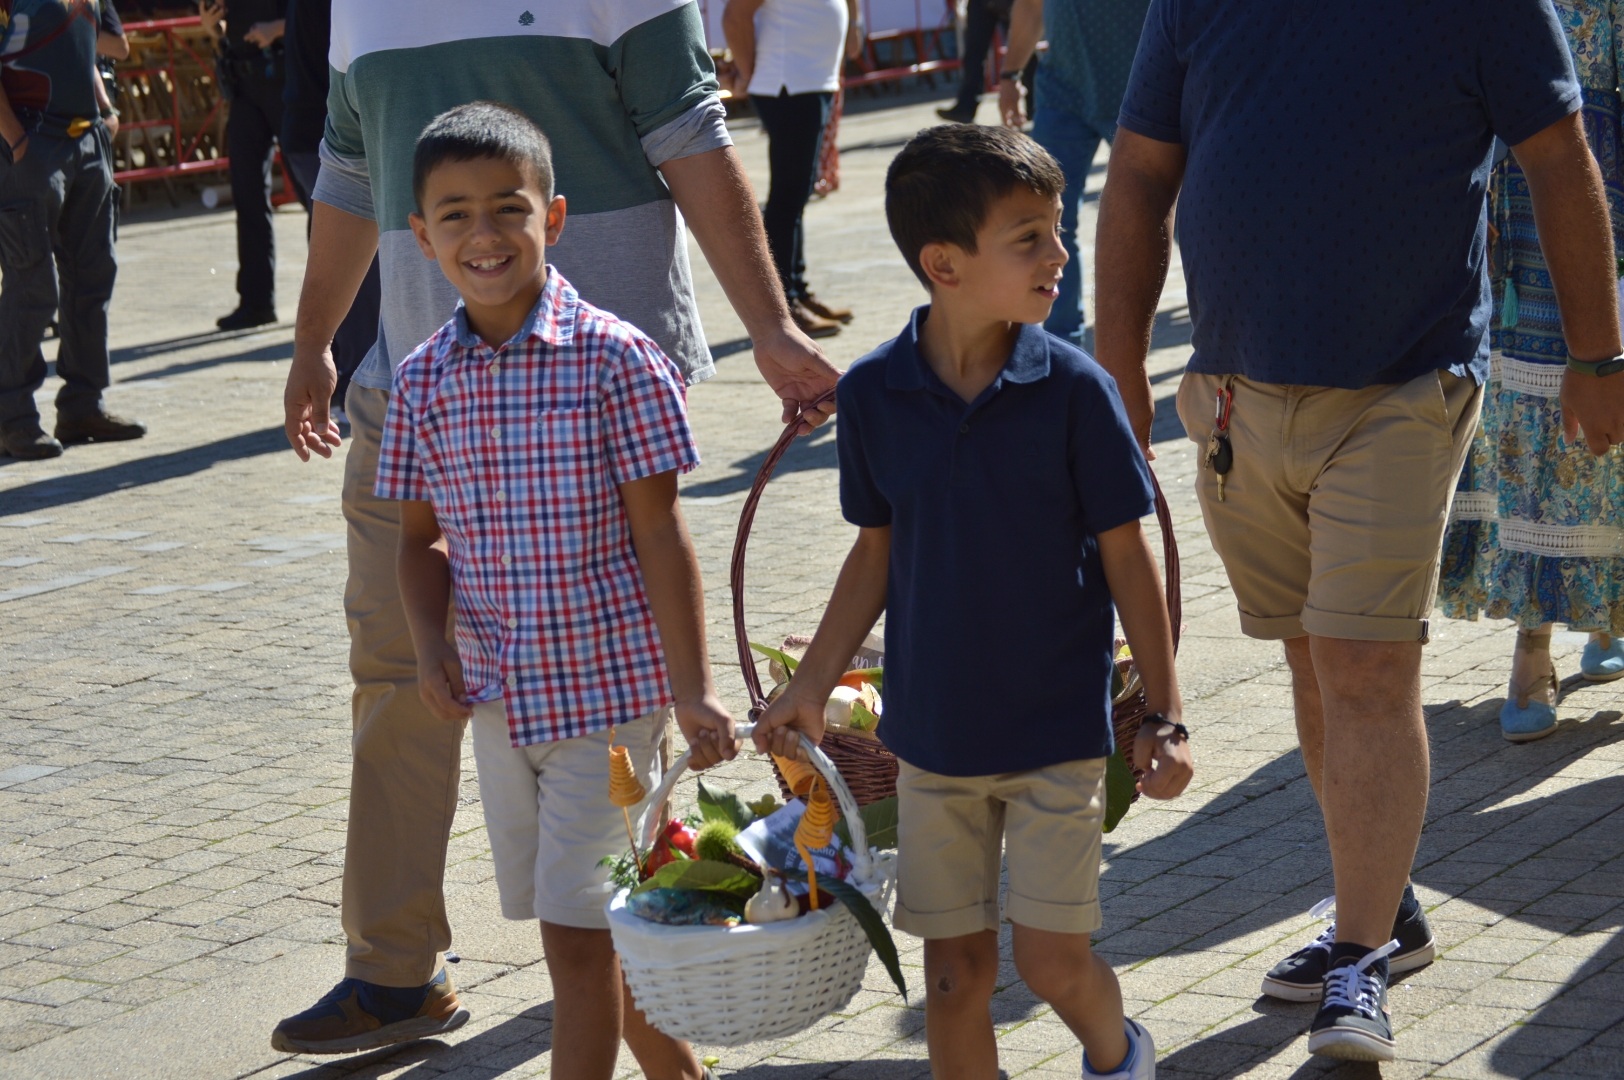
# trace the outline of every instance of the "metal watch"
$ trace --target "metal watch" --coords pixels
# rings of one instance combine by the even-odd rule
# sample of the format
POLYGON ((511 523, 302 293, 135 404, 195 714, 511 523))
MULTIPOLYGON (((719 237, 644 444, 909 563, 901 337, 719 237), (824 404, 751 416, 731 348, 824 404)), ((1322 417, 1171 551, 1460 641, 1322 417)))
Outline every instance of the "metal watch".
POLYGON ((1624 371, 1624 355, 1619 355, 1607 360, 1592 362, 1580 361, 1570 357, 1566 362, 1569 369, 1587 375, 1603 377, 1613 375, 1624 371))

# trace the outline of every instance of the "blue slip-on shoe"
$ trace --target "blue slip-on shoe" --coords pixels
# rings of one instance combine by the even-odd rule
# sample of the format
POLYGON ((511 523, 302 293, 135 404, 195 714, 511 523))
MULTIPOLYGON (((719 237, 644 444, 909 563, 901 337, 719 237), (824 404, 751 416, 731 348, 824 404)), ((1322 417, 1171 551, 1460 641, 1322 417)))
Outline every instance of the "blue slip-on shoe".
POLYGON ((1514 743, 1533 741, 1553 733, 1558 725, 1554 704, 1561 687, 1554 666, 1549 659, 1550 629, 1546 627, 1539 630, 1518 629, 1513 667, 1513 681, 1517 671, 1516 661, 1518 657, 1545 655, 1544 663, 1549 667, 1549 674, 1537 676, 1520 688, 1512 681, 1500 716, 1503 738, 1514 743), (1551 701, 1533 700, 1532 694, 1543 689, 1548 679, 1551 692, 1551 701))
POLYGON ((396 1043, 434 1037, 462 1027, 471 1015, 461 1004, 444 968, 431 982, 419 987, 405 988, 387 987, 352 978, 344 979, 309 1009, 279 1022, 271 1037, 273 1049, 287 1053, 329 1054, 362 1052, 396 1043))
POLYGON ((1113 1071, 1101 1073, 1093 1069, 1085 1049, 1082 1066, 1082 1077, 1086 1080, 1155 1080, 1156 1051, 1150 1032, 1134 1020, 1126 1018, 1125 1025, 1129 1048, 1127 1056, 1113 1071))
POLYGON ((1624 644, 1609 634, 1603 633, 1591 639, 1584 648, 1580 663, 1581 677, 1588 682, 1606 682, 1624 678, 1624 644))

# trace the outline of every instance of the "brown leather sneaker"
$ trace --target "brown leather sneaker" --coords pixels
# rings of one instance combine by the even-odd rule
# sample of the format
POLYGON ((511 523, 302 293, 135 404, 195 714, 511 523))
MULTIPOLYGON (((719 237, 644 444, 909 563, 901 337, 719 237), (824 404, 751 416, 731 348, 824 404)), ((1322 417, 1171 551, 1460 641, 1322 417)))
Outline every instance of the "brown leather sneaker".
POLYGON ((840 333, 841 323, 817 314, 805 305, 798 297, 789 301, 790 314, 797 327, 810 338, 830 337, 840 333))
POLYGON ((288 1053, 331 1054, 361 1052, 401 1042, 434 1037, 458 1029, 470 1019, 470 1012, 461 1005, 447 972, 443 968, 433 981, 421 987, 405 988, 386 987, 356 979, 344 979, 310 1009, 281 1021, 271 1034, 272 1049, 288 1053))
POLYGON ((147 430, 144 423, 119 417, 101 410, 95 412, 76 415, 58 414, 55 429, 56 439, 65 445, 96 442, 127 441, 143 437, 147 430))
POLYGON ((835 307, 823 302, 810 292, 799 298, 802 304, 813 313, 823 318, 837 321, 841 323, 849 323, 853 317, 853 311, 848 308, 835 307))
POLYGON ((0 445, 9 456, 23 460, 40 460, 58 457, 63 453, 63 446, 58 440, 46 435, 37 421, 8 430, 0 434, 0 445))

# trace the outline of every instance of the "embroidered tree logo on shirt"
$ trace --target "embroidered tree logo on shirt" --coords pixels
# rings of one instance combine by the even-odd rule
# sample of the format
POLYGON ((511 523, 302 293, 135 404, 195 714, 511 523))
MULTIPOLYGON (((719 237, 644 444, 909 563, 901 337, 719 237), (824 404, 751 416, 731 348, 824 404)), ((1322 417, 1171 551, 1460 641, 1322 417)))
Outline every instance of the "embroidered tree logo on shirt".
POLYGON ((535 16, 527 10, 519 16, 518 21, 521 26, 531 26, 535 21, 535 16))

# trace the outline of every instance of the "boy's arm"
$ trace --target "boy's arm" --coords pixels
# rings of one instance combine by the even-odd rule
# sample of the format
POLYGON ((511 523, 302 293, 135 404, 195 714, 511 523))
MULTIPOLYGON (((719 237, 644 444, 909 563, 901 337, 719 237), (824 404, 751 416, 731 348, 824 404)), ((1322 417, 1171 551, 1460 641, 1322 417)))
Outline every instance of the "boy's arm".
POLYGON ((675 717, 690 747, 690 766, 697 770, 734 758, 738 752, 733 719, 720 702, 712 678, 706 650, 702 576, 678 503, 677 470, 672 470, 619 484, 651 612, 659 631, 675 703, 675 717))
POLYGON ((446 638, 451 580, 447 550, 430 501, 404 500, 399 503, 401 528, 397 551, 397 579, 418 663, 419 694, 432 713, 444 720, 465 720, 473 714, 467 703, 462 669, 456 649, 446 638))
MULTIPOLYGON (((1148 712, 1163 714, 1171 724, 1181 723, 1182 705, 1175 672, 1172 630, 1156 562, 1137 519, 1098 534, 1097 539, 1107 581, 1146 691, 1148 712)), ((1182 793, 1194 773, 1188 742, 1165 725, 1146 725, 1141 728, 1132 751, 1134 765, 1145 773, 1140 788, 1144 795, 1159 799, 1171 799, 1182 793)))
POLYGON ((862 527, 838 578, 828 606, 813 640, 784 693, 768 707, 756 726, 754 738, 758 750, 789 758, 806 759, 798 738, 802 732, 818 744, 824 732, 825 707, 830 693, 886 606, 891 527, 862 527))

